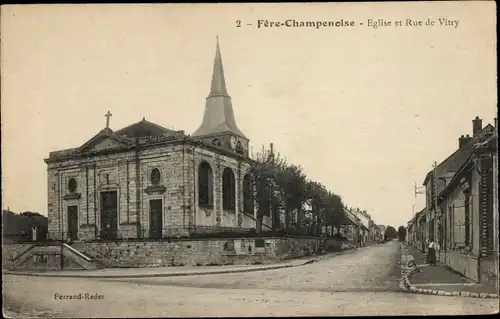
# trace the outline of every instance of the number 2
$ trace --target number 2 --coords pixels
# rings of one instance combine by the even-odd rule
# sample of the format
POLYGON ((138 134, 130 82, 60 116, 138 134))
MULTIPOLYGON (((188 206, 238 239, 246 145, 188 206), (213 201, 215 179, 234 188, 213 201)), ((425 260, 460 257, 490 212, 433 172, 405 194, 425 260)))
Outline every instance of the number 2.
POLYGON ((236 25, 237 27, 241 27, 241 20, 237 20, 236 23, 236 25))

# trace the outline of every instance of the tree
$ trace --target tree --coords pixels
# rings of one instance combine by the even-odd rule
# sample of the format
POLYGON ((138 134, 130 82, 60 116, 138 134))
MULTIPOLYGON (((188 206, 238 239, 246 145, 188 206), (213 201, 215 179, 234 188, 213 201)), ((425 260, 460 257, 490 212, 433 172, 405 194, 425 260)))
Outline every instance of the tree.
POLYGON ((24 212, 19 214, 6 210, 2 210, 2 226, 4 239, 7 238, 15 240, 31 240, 32 237, 33 227, 38 227, 38 238, 44 239, 48 230, 48 218, 36 212, 24 212))
POLYGON ((404 226, 400 226, 398 229, 398 235, 399 241, 405 241, 406 237, 406 228, 404 226))
POLYGON ((398 237, 397 236, 397 233, 395 228, 394 227, 389 225, 390 226, 387 226, 385 231, 384 234, 384 239, 387 240, 398 237))
POLYGON ((296 231, 307 232, 305 228, 301 229, 300 223, 305 217, 304 204, 310 204, 312 211, 312 232, 317 235, 323 224, 339 226, 345 219, 342 200, 339 196, 327 190, 324 186, 317 182, 308 180, 307 176, 300 166, 289 164, 274 152, 263 148, 261 152, 257 154, 253 167, 255 194, 254 200, 257 208, 257 216, 260 224, 264 215, 269 214, 273 222, 273 230, 276 230, 278 222, 278 211, 284 211, 285 216, 285 230, 290 229, 290 218, 295 212, 298 216, 297 220, 296 231))
MULTIPOLYGON (((271 150, 266 150, 263 148, 261 152, 257 154, 256 159, 253 164, 252 172, 254 184, 254 199, 257 209, 257 214, 258 226, 261 226, 262 220, 265 215, 269 215, 272 219, 272 224, 273 230, 276 230, 278 222, 277 214, 279 210, 283 205, 283 190, 276 184, 275 180, 286 165, 286 162, 280 158, 279 154, 275 155, 271 150)), ((261 229, 257 229, 257 233, 261 231, 261 229)))

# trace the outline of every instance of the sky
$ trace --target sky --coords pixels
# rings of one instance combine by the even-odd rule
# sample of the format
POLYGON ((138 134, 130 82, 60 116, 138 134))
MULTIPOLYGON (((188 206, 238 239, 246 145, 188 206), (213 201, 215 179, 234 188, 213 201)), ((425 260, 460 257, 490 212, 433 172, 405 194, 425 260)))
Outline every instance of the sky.
POLYGON ((341 196, 346 205, 367 210, 377 224, 399 226, 411 219, 414 205, 420 210, 424 204, 423 196, 414 197, 414 183, 420 186, 435 160, 440 162, 458 148, 458 136, 472 133, 472 119, 478 115, 486 126, 496 115, 496 71, 495 2, 437 2, 432 3, 249 4, 119 5, 45 5, 3 6, 1 15, 2 91, 1 97, 2 125, 2 207, 17 211, 37 211, 46 215, 47 202, 46 158, 51 151, 81 146, 106 125, 105 113, 111 110, 110 128, 116 130, 145 118, 162 126, 191 133, 201 124, 206 98, 209 92, 217 35, 219 39, 227 85, 238 126, 249 139, 254 152, 270 142, 288 162, 302 166, 309 177, 341 196), (355 27, 309 28, 257 28, 257 20, 282 21, 287 20, 355 20, 355 27), (368 27, 368 19, 435 21, 434 27, 368 27), (439 17, 460 21, 458 26, 439 27, 439 17))

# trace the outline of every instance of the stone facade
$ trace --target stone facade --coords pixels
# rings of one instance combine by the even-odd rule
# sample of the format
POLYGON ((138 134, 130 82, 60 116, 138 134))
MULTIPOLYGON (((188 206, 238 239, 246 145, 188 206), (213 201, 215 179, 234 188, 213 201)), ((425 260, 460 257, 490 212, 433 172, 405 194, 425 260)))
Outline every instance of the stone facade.
POLYGON ((216 229, 222 227, 255 229, 254 212, 249 216, 242 213, 242 177, 250 172, 250 161, 243 158, 235 158, 198 146, 186 138, 182 140, 146 148, 137 152, 127 152, 89 158, 83 157, 70 160, 49 162, 48 167, 49 195, 48 199, 49 225, 49 238, 58 239, 63 235, 67 239, 68 231, 68 206, 76 206, 78 213, 78 239, 85 240, 99 238, 99 232, 102 228, 101 221, 100 193, 104 191, 116 191, 118 199, 117 226, 119 238, 140 238, 149 236, 150 217, 149 200, 161 200, 163 211, 163 236, 190 235, 198 226, 216 229), (210 209, 198 206, 198 194, 196 187, 198 180, 198 168, 202 160, 210 164, 214 171, 213 186, 214 207, 210 209), (236 205, 239 209, 235 212, 223 211, 221 202, 222 192, 222 184, 221 171, 228 166, 235 174, 236 182, 236 205), (151 171, 156 168, 161 172, 158 188, 150 190, 153 186, 150 178, 151 171), (77 188, 72 197, 68 188, 70 177, 76 180, 77 188))
POLYGON ((248 138, 237 128, 230 98, 226 89, 219 46, 218 43, 210 93, 206 100, 205 111, 202 125, 192 136, 165 128, 144 119, 115 132, 109 128, 110 113, 106 114, 107 120, 106 127, 80 147, 51 153, 47 159, 49 239, 86 240, 112 238, 153 238, 188 236, 195 233, 218 232, 224 230, 250 230, 256 228, 256 211, 253 205, 248 205, 253 193, 252 189, 244 191, 244 185, 249 185, 251 180, 250 171, 252 162, 248 156, 248 138), (210 176, 201 181, 204 190, 200 190, 201 164, 209 166, 210 176), (200 204, 200 198, 210 197, 213 202, 200 204))

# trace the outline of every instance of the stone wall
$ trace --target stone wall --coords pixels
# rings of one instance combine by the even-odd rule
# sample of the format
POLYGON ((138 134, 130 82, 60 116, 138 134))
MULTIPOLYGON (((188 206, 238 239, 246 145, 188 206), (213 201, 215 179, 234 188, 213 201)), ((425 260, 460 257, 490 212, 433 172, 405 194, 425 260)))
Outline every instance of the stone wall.
MULTIPOLYGON (((159 241, 139 241, 105 242, 86 243, 85 254, 101 261, 108 267, 151 267, 174 266, 195 266, 241 264, 269 263, 280 260, 298 258, 311 255, 321 251, 325 244, 325 239, 317 238, 238 238, 236 239, 211 239, 159 241)), ((332 239, 328 239, 330 246, 336 246, 336 250, 348 249, 332 239)))
MULTIPOLYGON (((90 257, 98 260, 107 267, 153 267, 176 266, 196 266, 242 264, 262 264, 275 262, 281 260, 310 256, 323 250, 324 246, 336 247, 332 250, 348 249, 332 239, 316 238, 235 238, 233 239, 180 239, 168 241, 139 240, 96 242, 87 242, 81 252, 90 257)), ((28 249, 30 245, 19 245, 14 244, 2 246, 3 260, 8 263, 8 255, 12 258, 28 249)))
POLYGON ((480 279, 482 283, 491 284, 496 284, 498 288, 498 277, 499 269, 498 258, 498 254, 495 255, 491 256, 489 256, 481 260, 480 267, 480 279))
POLYGON ((270 261, 265 254, 259 254, 255 252, 255 240, 249 239, 222 239, 220 240, 193 240, 161 241, 140 241, 87 243, 84 253, 89 256, 99 260, 108 267, 154 267, 177 266, 196 266, 263 263, 270 261), (233 247, 239 246, 241 251, 236 251, 235 249, 225 250, 224 244, 232 242, 233 247), (241 247, 247 248, 242 250, 241 247))
POLYGON ((13 264, 12 261, 16 256, 18 256, 24 252, 32 246, 32 244, 3 244, 2 247, 2 266, 5 267, 9 267, 13 264))
POLYGON ((455 251, 451 251, 446 253, 446 265, 468 278, 473 280, 479 283, 478 262, 478 257, 468 254, 463 254, 455 251))

